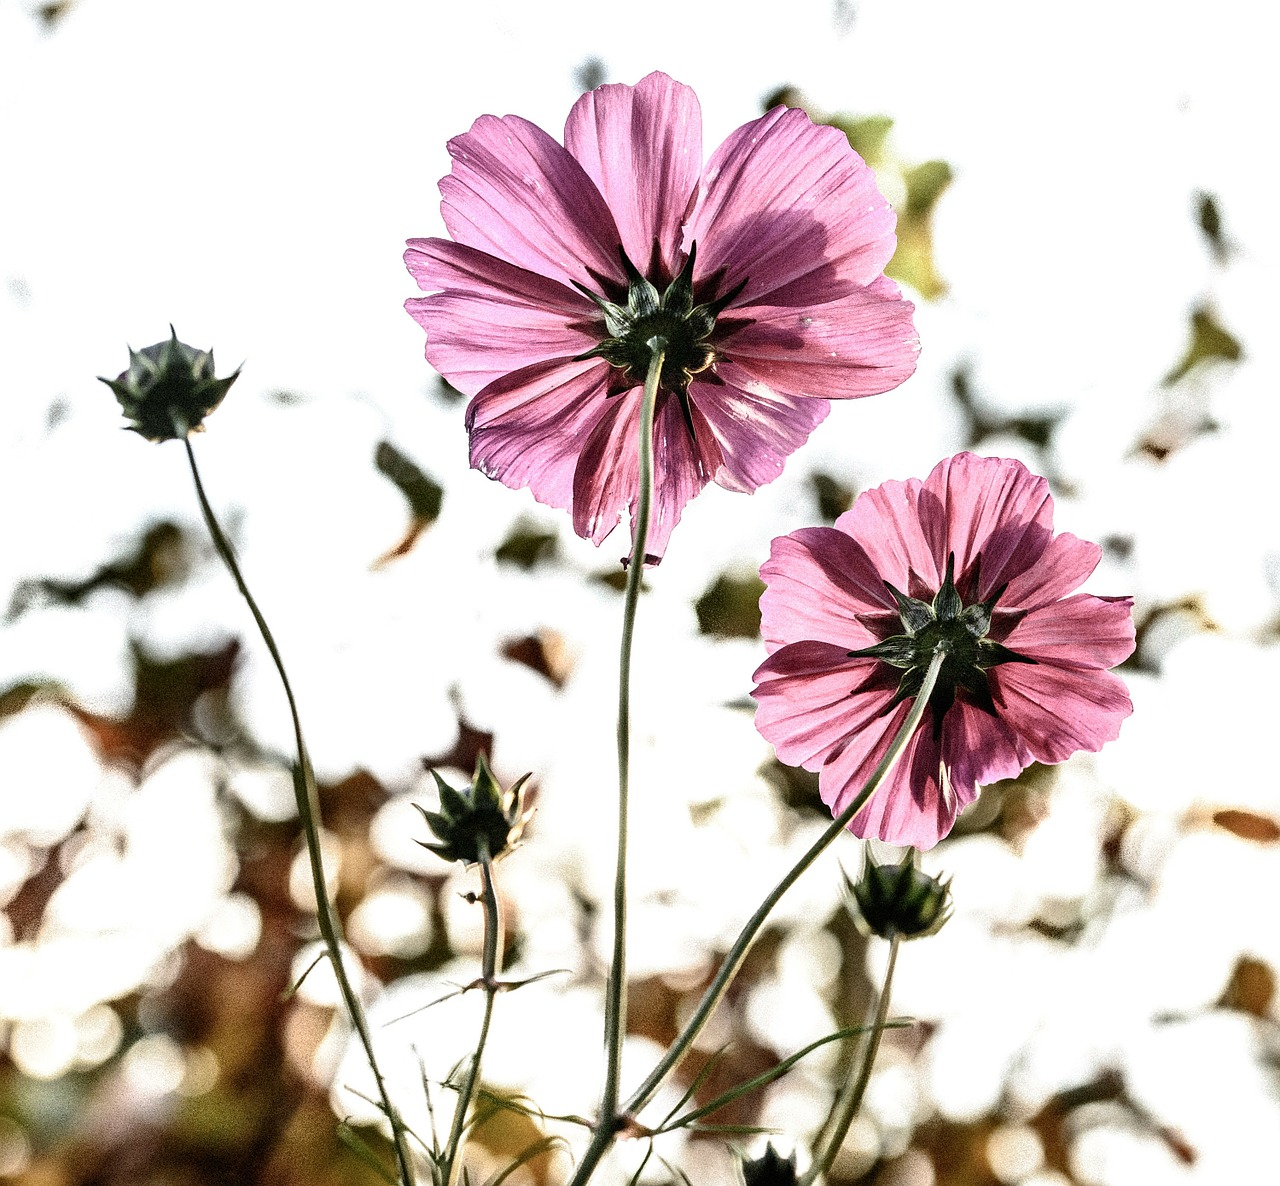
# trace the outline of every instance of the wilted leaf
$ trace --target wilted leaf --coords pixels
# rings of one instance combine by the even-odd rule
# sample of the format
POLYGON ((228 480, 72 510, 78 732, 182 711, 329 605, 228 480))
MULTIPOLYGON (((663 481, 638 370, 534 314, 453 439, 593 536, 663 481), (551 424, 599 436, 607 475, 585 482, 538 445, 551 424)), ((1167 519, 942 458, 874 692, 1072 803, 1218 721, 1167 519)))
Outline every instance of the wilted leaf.
POLYGON ((1212 817, 1215 824, 1238 837, 1260 843, 1269 844, 1280 840, 1280 822, 1269 816, 1240 809, 1229 808, 1216 811, 1212 817))

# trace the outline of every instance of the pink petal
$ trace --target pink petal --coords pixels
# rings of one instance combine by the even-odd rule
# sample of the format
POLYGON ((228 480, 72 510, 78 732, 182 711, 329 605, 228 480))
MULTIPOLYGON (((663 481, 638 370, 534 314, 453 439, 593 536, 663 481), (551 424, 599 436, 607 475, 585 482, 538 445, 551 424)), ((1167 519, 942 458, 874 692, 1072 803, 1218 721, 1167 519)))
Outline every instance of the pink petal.
POLYGON ((938 559, 921 525, 918 505, 922 484, 917 478, 904 481, 888 481, 859 495, 853 506, 836 520, 835 528, 850 535, 864 548, 870 562, 881 578, 913 596, 930 597, 937 591, 945 565, 945 555, 940 569, 938 559))
POLYGON ((968 703, 962 691, 943 719, 942 754, 949 772, 953 792, 961 803, 973 802, 979 787, 1004 779, 1015 777, 1035 760, 1025 745, 1005 720, 968 703))
POLYGON ((723 466, 715 475, 716 482, 727 489, 748 493, 780 476, 787 457, 805 443, 812 431, 829 413, 827 401, 793 397, 775 392, 726 359, 716 367, 717 384, 700 378, 690 385, 690 397, 709 422, 723 457, 723 466))
POLYGON ((1128 658, 1135 649, 1135 630, 1132 614, 1132 601, 1128 598, 1106 599, 1086 594, 1081 594, 1030 611, 1009 633, 1002 643, 1019 654, 1057 667, 1112 668, 1128 658))
POLYGON ((770 654, 788 642, 811 639, 836 644, 845 651, 873 645, 881 636, 868 629, 860 619, 865 614, 895 613, 893 600, 860 544, 834 528, 805 528, 773 540, 770 556, 760 570, 767 587, 761 598, 762 634, 770 654))
POLYGON ((1079 587, 1095 569, 1101 558, 1102 550, 1098 545, 1078 538, 1068 532, 1054 536, 1034 565, 1012 579, 999 601, 999 608, 1009 610, 1028 610, 1050 605, 1079 587))
POLYGON ((648 275, 655 244, 662 270, 669 279, 678 271, 682 226, 702 165, 700 106, 693 90, 656 71, 633 86, 610 84, 586 93, 573 106, 565 126, 565 144, 604 197, 620 231, 623 246, 633 263, 648 275))
POLYGON ((597 359, 580 361, 553 360, 526 367, 492 382, 473 399, 467 410, 471 466, 513 489, 529 488, 536 499, 546 505, 567 510, 573 505, 573 478, 581 445, 607 410, 605 394, 609 365, 597 359))
POLYGON ((984 600, 1000 586, 1022 574, 1039 561, 1052 539, 1053 504, 1047 481, 1031 473, 1017 460, 981 457, 965 452, 940 462, 925 480, 918 497, 920 524, 943 571, 948 553, 954 551, 957 583, 969 600, 984 600), (961 574, 969 574, 974 559, 981 556, 979 589, 966 589, 961 574))
POLYGON ((884 678, 874 661, 848 659, 845 647, 822 642, 803 640, 777 650, 755 671, 756 728, 771 743, 782 762, 817 771, 830 753, 851 736, 877 727, 876 722, 885 714, 896 686, 896 680, 884 678))
MULTIPOLYGON (((639 487, 638 435, 641 393, 640 389, 607 398, 607 408, 585 443, 581 442, 573 489, 574 528, 578 534, 598 544, 624 519, 634 517, 639 487)), ((707 483, 722 461, 709 426, 695 405, 691 407, 698 447, 691 440, 678 400, 666 393, 660 393, 654 419, 654 496, 645 554, 660 559, 684 507, 707 483)))
MULTIPOLYGON (((926 714, 894 768, 849 826, 854 835, 864 838, 874 837, 896 844, 928 849, 949 831, 960 809, 972 800, 972 792, 967 798, 942 776, 940 743, 934 740, 930 713, 926 714)), ((819 791, 836 816, 862 791, 911 710, 906 701, 855 736, 824 765, 819 776, 819 791)))
POLYGON ((481 116, 465 134, 448 141, 453 171, 440 182, 442 216, 453 240, 566 284, 573 280, 593 286, 592 271, 622 281, 623 276, 617 250, 621 239, 602 195, 573 156, 539 127, 516 116, 481 116))
POLYGON ((747 283, 737 304, 764 303, 769 293, 817 270, 829 280, 828 291, 838 296, 852 287, 868 285, 881 273, 893 254, 895 215, 877 189, 873 173, 850 147, 844 134, 832 127, 814 125, 800 109, 778 108, 738 129, 715 151, 703 173, 696 202, 685 229, 684 245, 698 244, 697 280, 724 270, 717 287, 723 293, 745 279, 747 283))
POLYGON ((1044 662, 1033 665, 1009 663, 990 669, 989 678, 993 698, 1011 729, 1017 733, 1034 759, 1046 763, 1059 763, 1078 751, 1095 751, 1118 736, 1121 723, 1133 710, 1122 680, 1109 672, 1097 669, 1063 668, 1044 662))
POLYGON ((466 394, 473 395, 498 378, 533 363, 579 355, 596 344, 599 335, 591 330, 595 307, 580 294, 560 284, 472 248, 437 239, 410 241, 405 263, 422 287, 444 289, 431 296, 407 300, 406 309, 428 331, 426 357, 440 373, 466 394))
POLYGON ((897 285, 883 276, 867 287, 854 289, 837 300, 811 305, 754 305, 743 308, 734 307, 729 317, 749 322, 726 339, 722 350, 750 375, 781 393, 830 399, 854 398, 888 391, 898 386, 914 372, 920 344, 912 321, 913 305, 901 298, 897 285))

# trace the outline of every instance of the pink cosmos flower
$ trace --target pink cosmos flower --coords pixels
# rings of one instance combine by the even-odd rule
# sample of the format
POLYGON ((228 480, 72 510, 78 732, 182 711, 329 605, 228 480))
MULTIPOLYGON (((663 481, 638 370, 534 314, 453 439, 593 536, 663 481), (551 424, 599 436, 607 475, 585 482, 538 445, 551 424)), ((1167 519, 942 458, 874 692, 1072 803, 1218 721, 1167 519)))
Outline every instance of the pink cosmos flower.
POLYGON ((1057 764, 1079 750, 1095 751, 1115 736, 1132 706, 1122 681, 1107 670, 1133 653, 1132 599, 1070 595, 1097 566, 1099 546, 1053 530, 1049 485, 1016 461, 963 453, 939 463, 925 480, 891 481, 862 494, 833 527, 806 528, 776 539, 763 569, 762 630, 769 657, 756 671, 757 727, 784 762, 818 772, 822 798, 837 815, 863 787, 904 721, 939 643, 949 652, 923 718, 894 770, 849 826, 856 835, 928 849, 949 832, 960 809, 975 799, 977 786, 1014 776, 1034 761, 1057 764))
POLYGON ((522 118, 483 116, 449 144, 453 169, 440 183, 443 217, 452 239, 411 239, 404 260, 426 295, 405 304, 427 333, 426 359, 472 400, 467 412, 471 465, 512 488, 526 487, 544 504, 572 511, 575 531, 599 544, 635 508, 638 491, 637 437, 640 397, 654 334, 667 341, 654 427, 656 491, 647 552, 659 558, 686 503, 710 481, 747 493, 774 478, 829 410, 829 402, 892 390, 913 372, 918 348, 909 304, 882 271, 895 250, 895 216, 876 187, 872 172, 837 129, 814 125, 802 111, 780 107, 735 131, 702 166, 700 106, 692 89, 655 72, 635 86, 607 85, 581 96, 568 115, 563 144, 522 118))

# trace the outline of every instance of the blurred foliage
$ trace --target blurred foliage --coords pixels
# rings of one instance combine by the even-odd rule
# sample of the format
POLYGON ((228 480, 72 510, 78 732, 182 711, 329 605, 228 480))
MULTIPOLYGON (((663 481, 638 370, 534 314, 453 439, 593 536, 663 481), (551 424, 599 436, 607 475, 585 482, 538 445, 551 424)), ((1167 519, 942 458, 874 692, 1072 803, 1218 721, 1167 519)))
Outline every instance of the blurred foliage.
POLYGON ((1217 198, 1211 193, 1199 190, 1194 196, 1196 221, 1216 262, 1221 265, 1226 264, 1234 252, 1233 245, 1226 235, 1217 198))
POLYGON ((1222 326, 1212 308, 1205 303, 1192 310, 1190 321, 1190 338, 1184 355, 1169 373, 1162 379, 1162 385, 1170 387, 1182 380, 1195 368, 1216 360, 1236 363, 1242 356, 1242 348, 1238 339, 1222 326))
POLYGON ((550 563, 557 559, 558 548, 556 531, 543 529, 521 518, 516 522, 496 551, 495 558, 500 564, 507 564, 529 571, 541 565, 550 563))
POLYGON ((391 481, 406 499, 409 507, 410 521, 402 538, 375 561, 374 567, 380 567, 408 553, 423 533, 439 516, 442 508, 444 493, 442 486, 428 475, 403 452, 384 439, 375 448, 374 462, 377 470, 391 481))
POLYGON ((1040 448, 1048 446, 1054 431, 1068 413, 1066 409, 1056 409, 1043 412, 1006 415, 991 411, 984 407, 973 387, 971 370, 966 364, 955 368, 950 377, 952 393, 966 420, 965 444, 967 448, 977 448, 990 438, 1008 435, 1014 435, 1040 448))
POLYGON ((759 636, 761 617, 759 601, 765 587, 759 576, 753 573, 745 576, 720 575, 694 604, 701 633, 723 638, 742 638, 753 639, 759 636))
POLYGON ((813 472, 809 479, 815 498, 819 517, 828 524, 834 523, 837 518, 852 506, 856 493, 855 489, 824 472, 813 472))
POLYGON ((10 621, 18 617, 36 604, 63 606, 79 605, 91 594, 102 588, 119 589, 138 599, 158 588, 179 583, 186 577, 190 564, 189 546, 183 530, 173 522, 165 520, 147 526, 119 559, 105 563, 89 576, 80 580, 68 580, 50 577, 22 581, 15 587, 6 616, 10 621))

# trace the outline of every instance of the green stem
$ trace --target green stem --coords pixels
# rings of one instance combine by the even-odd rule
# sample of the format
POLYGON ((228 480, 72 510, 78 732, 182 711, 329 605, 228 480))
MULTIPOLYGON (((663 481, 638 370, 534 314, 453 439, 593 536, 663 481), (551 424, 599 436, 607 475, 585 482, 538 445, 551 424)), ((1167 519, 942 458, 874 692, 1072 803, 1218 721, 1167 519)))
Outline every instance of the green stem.
POLYGON ((632 535, 632 546, 625 589, 620 651, 617 730, 618 794, 617 852, 614 889, 614 928, 612 958, 606 993, 605 1016, 605 1077, 597 1131, 612 1132, 616 1124, 622 1046, 626 1030, 627 995, 626 986, 627 845, 630 741, 630 685, 632 646, 637 605, 642 584, 653 493, 653 423, 666 342, 657 336, 650 340, 651 357, 644 387, 639 419, 638 450, 639 485, 632 535))
POLYGON ((764 900, 740 933, 717 975, 672 1047, 626 1104, 626 1112, 634 1112, 644 1105, 681 1060, 709 1018, 745 959, 748 949, 774 907, 789 888, 845 829, 883 782, 901 755, 923 716, 944 657, 941 652, 934 655, 911 710, 880 763, 855 799, 842 811, 764 900))
POLYGON ((450 1134, 443 1161, 442 1179, 447 1183, 453 1182, 455 1166, 461 1162, 459 1157, 467 1116, 479 1077, 483 1053, 488 1040, 502 959, 502 927, 492 865, 485 838, 479 838, 481 860, 480 864, 483 884, 484 942, 482 961, 482 974, 485 1003, 479 1038, 459 1095, 450 1134))
POLYGON ((299 777, 294 780, 296 799, 308 853, 320 931, 348 1013, 362 1045, 374 1077, 382 1107, 391 1125, 397 1164, 403 1186, 413 1186, 414 1180, 402 1122, 392 1104, 374 1054, 370 1032, 361 1002, 350 981, 341 952, 343 937, 341 923, 329 899, 321 852, 319 830, 320 810, 318 792, 311 763, 304 739, 294 694, 275 640, 244 579, 230 543, 222 531, 204 490, 191 442, 188 436, 184 441, 197 496, 205 522, 217 550, 250 610, 273 661, 283 686, 292 720, 298 759, 299 777))
MULTIPOLYGON (((683 1058, 705 1025, 741 966, 754 939, 778 901, 816 859, 845 829, 883 782, 899 758, 923 717, 946 653, 939 650, 933 656, 911 710, 883 758, 855 799, 842 811, 764 900, 745 925, 693 1014, 671 1047, 623 1107, 622 1115, 634 1115, 654 1094, 683 1058)), ((569 1185, 580 1186, 588 1180, 612 1141, 617 1122, 612 1126, 599 1125, 569 1185)))
POLYGON ((890 950, 884 983, 870 1011, 866 1030, 861 1039, 859 1071, 855 1079, 846 1082, 837 1099, 827 1122, 825 1134, 819 1139, 819 1151, 808 1170, 800 1177, 800 1186, 809 1186, 823 1175, 835 1160, 851 1124, 859 1109, 874 1066, 887 1016, 892 982, 901 937, 894 932, 890 939, 890 950))

